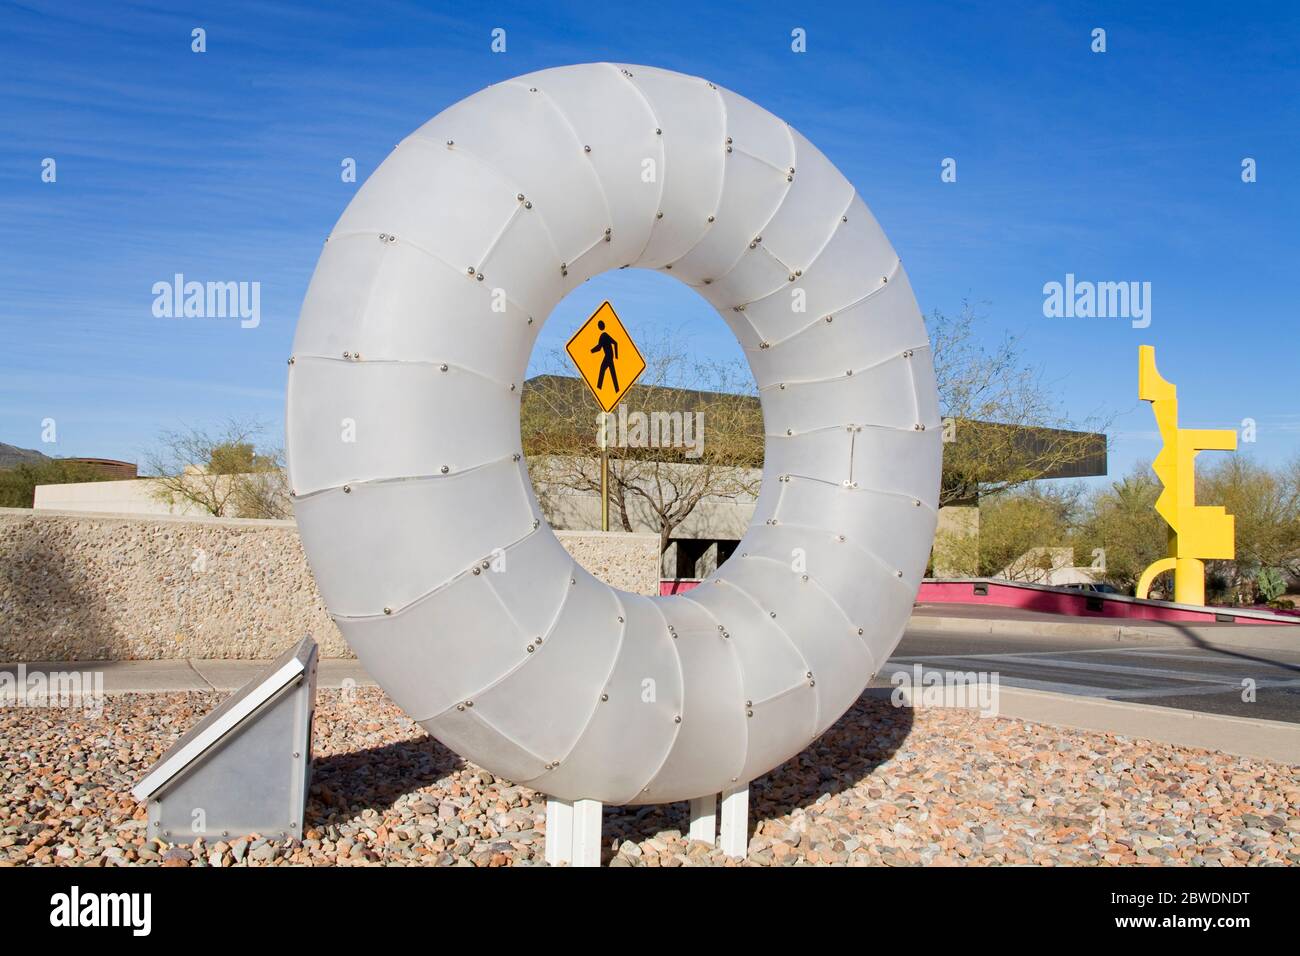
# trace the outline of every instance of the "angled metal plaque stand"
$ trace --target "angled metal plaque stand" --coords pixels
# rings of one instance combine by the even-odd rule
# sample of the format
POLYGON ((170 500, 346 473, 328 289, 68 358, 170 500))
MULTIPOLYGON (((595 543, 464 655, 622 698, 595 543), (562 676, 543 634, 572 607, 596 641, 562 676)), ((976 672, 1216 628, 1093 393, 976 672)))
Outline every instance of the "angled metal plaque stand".
POLYGON ((311 734, 315 697, 318 648, 309 635, 233 694, 184 735, 168 751, 132 791, 137 800, 148 801, 148 837, 184 844, 201 837, 210 840, 256 833, 265 837, 301 838, 311 759, 311 734))

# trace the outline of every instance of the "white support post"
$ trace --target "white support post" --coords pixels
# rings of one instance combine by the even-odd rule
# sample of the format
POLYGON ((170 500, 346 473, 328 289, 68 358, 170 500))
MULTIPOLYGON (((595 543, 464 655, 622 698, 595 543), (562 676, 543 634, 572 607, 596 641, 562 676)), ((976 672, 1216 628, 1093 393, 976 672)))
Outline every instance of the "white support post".
POLYGON ((690 810, 689 839, 701 841, 711 846, 715 843, 716 831, 717 794, 710 794, 706 796, 692 799, 689 804, 690 810))
POLYGON ((551 866, 572 862, 572 855, 574 813, 574 804, 570 802, 548 797, 546 804, 545 860, 551 866))
POLYGON ((747 854, 749 838, 748 833, 748 815, 749 790, 748 783, 723 791, 721 803, 721 848, 726 855, 730 857, 743 859, 747 854))
POLYGON ((595 800, 577 800, 573 804, 571 865, 577 867, 599 867, 601 858, 602 820, 602 802, 595 800))

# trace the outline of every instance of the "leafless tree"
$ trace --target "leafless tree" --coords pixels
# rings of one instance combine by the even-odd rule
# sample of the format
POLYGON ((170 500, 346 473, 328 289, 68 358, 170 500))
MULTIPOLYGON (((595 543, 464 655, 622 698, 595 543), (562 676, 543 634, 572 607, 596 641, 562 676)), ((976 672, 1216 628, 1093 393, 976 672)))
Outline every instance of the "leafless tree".
MULTIPOLYGON (((661 551, 668 548, 673 532, 707 499, 732 500, 757 494, 763 455, 762 415, 747 368, 738 362, 694 362, 680 339, 667 335, 641 349, 648 366, 626 401, 629 419, 640 413, 688 432, 692 445, 660 441, 659 446, 610 447, 610 507, 623 531, 631 531, 642 520, 659 531, 661 551), (696 434, 686 416, 702 415, 703 433, 696 434)), ((546 374, 529 380, 522 397, 521 427, 530 473, 544 507, 555 506, 554 490, 600 494, 600 413, 581 382, 568 375, 546 374)), ((550 356, 547 367, 563 370, 566 366, 561 352, 550 356)))

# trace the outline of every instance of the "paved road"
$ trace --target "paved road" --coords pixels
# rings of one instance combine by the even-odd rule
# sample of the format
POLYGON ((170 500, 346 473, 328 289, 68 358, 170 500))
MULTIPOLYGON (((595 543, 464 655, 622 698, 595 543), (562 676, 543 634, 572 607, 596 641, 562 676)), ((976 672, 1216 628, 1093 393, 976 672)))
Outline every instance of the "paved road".
POLYGON ((891 676, 900 669, 912 674, 914 664, 928 670, 997 673, 1000 685, 1246 717, 1300 723, 1300 651, 1257 650, 1249 648, 1214 648, 1185 644, 1167 644, 1107 639, 1000 636, 925 629, 922 619, 915 619, 899 647, 873 684, 891 687, 891 676), (1254 702, 1242 700, 1249 681, 1253 682, 1254 702))
MULTIPOLYGON (((1300 651, 1260 650, 1247 647, 1204 647, 1190 640, 1180 643, 1078 636, 995 635, 929 628, 923 616, 915 617, 897 651, 872 684, 890 688, 892 675, 901 669, 911 673, 915 664, 928 670, 997 673, 1000 685, 1253 718, 1300 723, 1300 651), (1254 681, 1255 702, 1243 701, 1246 680, 1254 681)), ((255 675, 266 662, 171 660, 27 665, 29 672, 87 670, 102 672, 106 691, 233 690, 255 675)), ((373 683, 355 660, 322 660, 318 682, 322 688, 373 683)), ((0 664, 0 672, 13 672, 16 665, 0 664)))

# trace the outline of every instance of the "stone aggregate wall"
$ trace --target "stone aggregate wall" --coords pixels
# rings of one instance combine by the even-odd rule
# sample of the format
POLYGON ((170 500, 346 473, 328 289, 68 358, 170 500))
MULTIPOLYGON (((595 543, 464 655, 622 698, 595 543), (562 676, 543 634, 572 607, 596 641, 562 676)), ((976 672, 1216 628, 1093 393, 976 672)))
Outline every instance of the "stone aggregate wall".
MULTIPOLYGON (((316 637, 323 657, 353 657, 321 602, 293 522, 80 513, 0 508, 0 662, 190 658, 253 659, 273 657, 307 633, 316 637)), ((593 574, 620 589, 657 595, 659 576, 658 535, 559 531, 560 542, 593 574)))

